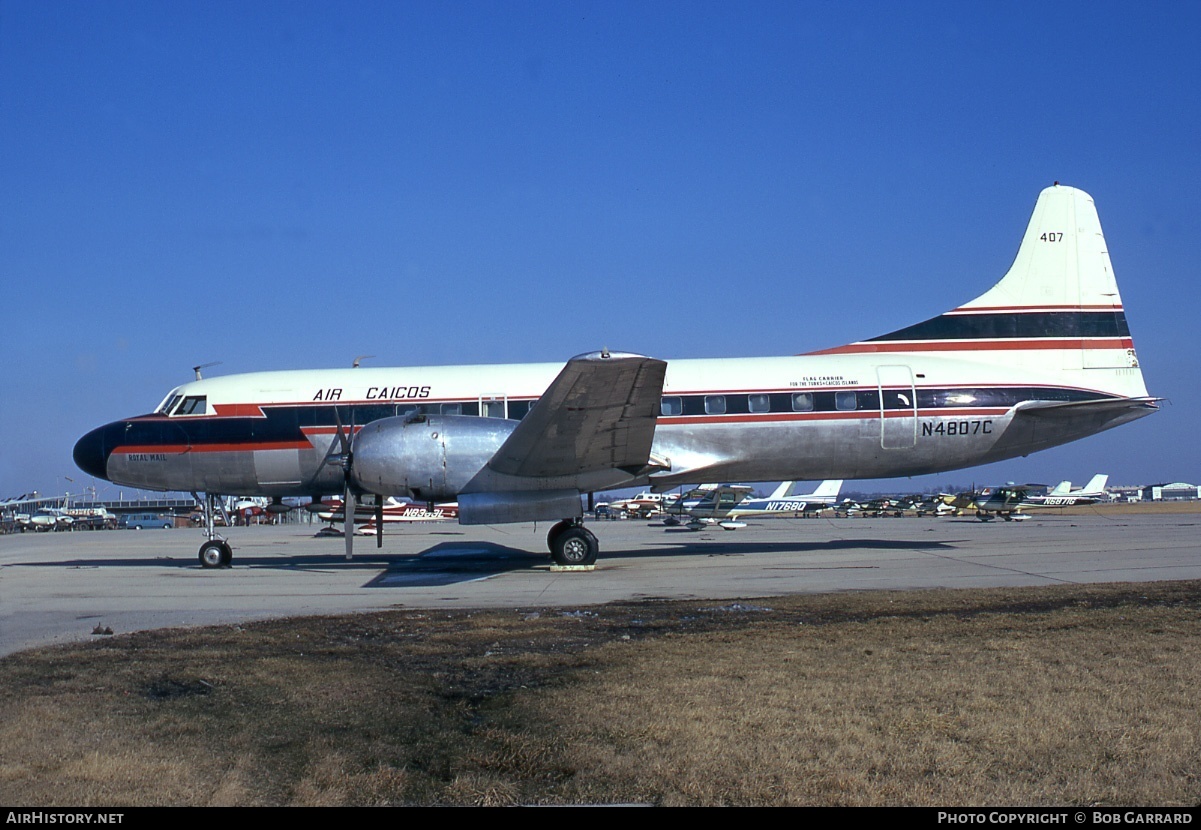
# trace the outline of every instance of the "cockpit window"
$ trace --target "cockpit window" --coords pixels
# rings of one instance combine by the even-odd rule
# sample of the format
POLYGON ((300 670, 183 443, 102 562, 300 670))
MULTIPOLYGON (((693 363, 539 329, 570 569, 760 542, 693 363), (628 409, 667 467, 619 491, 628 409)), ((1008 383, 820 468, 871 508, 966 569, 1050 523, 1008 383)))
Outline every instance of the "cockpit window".
POLYGON ((206 414, 206 396, 188 396, 183 399, 183 401, 173 413, 175 416, 188 415, 201 415, 206 414))
POLYGON ((182 396, 173 390, 164 400, 155 411, 158 414, 169 414, 180 400, 182 396))

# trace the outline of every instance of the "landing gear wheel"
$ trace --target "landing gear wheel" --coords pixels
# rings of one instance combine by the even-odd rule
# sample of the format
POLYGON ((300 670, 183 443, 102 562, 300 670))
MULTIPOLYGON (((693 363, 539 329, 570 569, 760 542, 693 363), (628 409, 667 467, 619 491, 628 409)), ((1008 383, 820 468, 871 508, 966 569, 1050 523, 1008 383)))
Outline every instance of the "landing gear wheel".
POLYGON ((562 520, 553 525, 547 535, 547 541, 548 549, 553 553, 555 550, 555 539, 564 532, 576 524, 571 520, 562 520))
POLYGON ((556 564, 563 566, 587 566, 595 564, 596 559, 599 552, 599 543, 595 536, 585 528, 578 526, 573 526, 564 530, 555 537, 552 543, 552 557, 556 564))
POLYGON ((200 547, 198 557, 201 565, 205 568, 212 568, 229 567, 232 561, 232 551, 226 542, 219 540, 212 540, 205 543, 200 547))

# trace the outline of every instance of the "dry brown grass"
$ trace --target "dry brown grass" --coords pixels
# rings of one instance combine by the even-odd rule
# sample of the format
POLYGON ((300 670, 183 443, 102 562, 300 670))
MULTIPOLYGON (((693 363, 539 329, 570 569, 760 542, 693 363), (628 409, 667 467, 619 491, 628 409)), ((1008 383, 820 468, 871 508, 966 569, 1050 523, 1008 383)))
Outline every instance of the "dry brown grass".
POLYGON ((656 603, 604 606, 588 612, 406 612, 131 635, 79 646, 24 653, 0 660, 0 803, 27 806, 201 804, 482 804, 604 802, 671 804, 1196 804, 1201 793, 1200 584, 1135 585, 846 594, 736 603, 656 603))

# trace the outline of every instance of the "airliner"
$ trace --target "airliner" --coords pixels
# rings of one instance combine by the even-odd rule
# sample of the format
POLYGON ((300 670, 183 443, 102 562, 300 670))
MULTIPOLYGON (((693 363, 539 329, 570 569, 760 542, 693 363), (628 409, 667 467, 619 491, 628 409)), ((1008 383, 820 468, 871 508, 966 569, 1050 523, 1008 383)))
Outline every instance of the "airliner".
MULTIPOLYGON (((556 565, 586 567, 595 563, 600 543, 582 521, 581 494, 625 487, 663 491, 693 482, 880 478, 935 473, 1027 455, 1133 421, 1159 409, 1146 390, 1093 199, 1081 190, 1057 184, 1040 193, 1014 262, 1003 278, 979 297, 937 317, 870 339, 792 357, 666 360, 602 349, 558 363, 264 372, 198 379, 171 390, 153 412, 103 425, 79 439, 73 457, 84 472, 126 486, 160 490, 259 495, 276 499, 341 493, 346 502, 397 495, 421 502, 458 501, 461 524, 552 521, 547 542, 556 565)), ((198 557, 205 567, 229 566, 232 549, 209 527, 198 557)))

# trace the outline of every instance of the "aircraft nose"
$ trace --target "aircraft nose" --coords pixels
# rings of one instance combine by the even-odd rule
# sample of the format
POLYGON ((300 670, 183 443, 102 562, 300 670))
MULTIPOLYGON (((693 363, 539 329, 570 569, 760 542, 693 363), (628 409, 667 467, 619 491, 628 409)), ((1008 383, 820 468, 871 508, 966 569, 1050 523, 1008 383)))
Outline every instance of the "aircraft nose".
POLYGON ((87 433, 76 443, 73 453, 73 458, 77 466, 90 476, 107 480, 107 462, 110 448, 105 438, 110 426, 95 429, 87 433))

